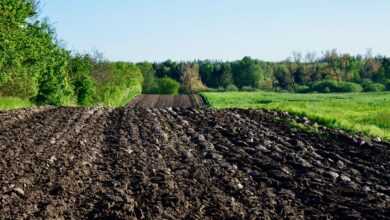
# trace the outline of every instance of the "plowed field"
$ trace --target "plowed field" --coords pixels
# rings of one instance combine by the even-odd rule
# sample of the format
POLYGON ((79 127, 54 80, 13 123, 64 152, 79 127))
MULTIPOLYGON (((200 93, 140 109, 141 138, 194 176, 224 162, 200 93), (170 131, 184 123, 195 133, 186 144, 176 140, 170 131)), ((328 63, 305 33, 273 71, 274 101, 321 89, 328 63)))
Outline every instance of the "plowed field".
POLYGON ((390 144, 373 140, 365 141, 358 137, 353 137, 342 132, 320 127, 316 133, 301 131, 291 127, 287 121, 311 123, 304 119, 282 113, 263 110, 221 110, 182 108, 139 108, 145 105, 137 103, 135 108, 106 109, 102 108, 57 108, 9 111, 0 113, 0 219, 308 219, 390 219, 390 144))
POLYGON ((172 107, 191 108, 195 108, 204 107, 205 105, 202 98, 198 95, 180 95, 176 96, 166 95, 141 95, 137 97, 136 97, 133 101, 129 103, 129 107, 146 108, 165 108, 172 107))

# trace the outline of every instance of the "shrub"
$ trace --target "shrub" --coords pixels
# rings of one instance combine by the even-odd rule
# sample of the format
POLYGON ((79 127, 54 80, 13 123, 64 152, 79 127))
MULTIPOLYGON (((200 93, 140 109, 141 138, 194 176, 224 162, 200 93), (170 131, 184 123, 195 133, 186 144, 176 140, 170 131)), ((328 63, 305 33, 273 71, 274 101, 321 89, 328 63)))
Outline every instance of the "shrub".
POLYGON ((217 92, 224 92, 225 90, 225 88, 221 86, 220 85, 217 89, 217 92))
POLYGON ((316 92, 326 93, 337 90, 337 81, 331 80, 325 80, 323 81, 319 81, 314 83, 311 88, 312 91, 318 91, 316 92))
POLYGON ((385 82, 385 87, 386 91, 390 91, 390 79, 385 82))
POLYGON ((312 84, 311 89, 312 92, 320 92, 325 93, 336 92, 334 93, 341 92, 361 92, 363 89, 360 85, 356 83, 339 81, 331 80, 322 80, 324 81, 319 81, 312 84))
POLYGON ((164 94, 177 95, 179 92, 180 87, 180 83, 171 78, 167 77, 165 77, 158 80, 158 93, 160 94, 164 94))
POLYGON ((385 85, 378 83, 368 82, 368 81, 363 83, 363 87, 365 92, 378 92, 385 91, 385 85))
POLYGON ((362 86, 356 83, 348 82, 339 82, 338 86, 338 90, 334 92, 362 92, 363 90, 362 86))
POLYGON ((232 84, 228 85, 225 89, 225 91, 238 91, 239 90, 238 87, 232 84))
POLYGON ((94 81, 93 81, 91 73, 92 65, 88 56, 77 55, 70 59, 69 68, 70 79, 73 86, 75 95, 77 99, 77 102, 79 105, 88 106, 93 104, 93 98, 95 94, 96 90, 94 81))
POLYGON ((243 86, 241 89, 241 91, 246 91, 249 92, 257 90, 256 89, 250 86, 243 86))
POLYGON ((96 102, 102 104, 106 106, 116 107, 124 105, 132 99, 133 97, 142 93, 142 88, 143 76, 139 68, 135 65, 130 63, 120 62, 111 63, 104 61, 99 62, 95 63, 92 69, 92 75, 96 84, 96 91, 95 98, 96 102))
POLYGON ((295 88, 295 92, 300 93, 309 93, 311 90, 309 86, 305 85, 297 85, 295 88))
POLYGON ((264 81, 260 81, 258 87, 261 90, 268 91, 272 91, 273 89, 273 81, 271 80, 262 80, 264 81))

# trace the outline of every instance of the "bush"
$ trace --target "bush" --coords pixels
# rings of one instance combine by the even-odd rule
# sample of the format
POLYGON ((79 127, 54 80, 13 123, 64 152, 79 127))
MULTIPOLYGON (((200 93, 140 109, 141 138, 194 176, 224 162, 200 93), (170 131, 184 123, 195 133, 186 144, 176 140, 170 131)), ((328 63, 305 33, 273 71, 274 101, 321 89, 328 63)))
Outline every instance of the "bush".
POLYGON ((241 89, 241 91, 248 91, 246 92, 256 91, 256 89, 250 86, 243 86, 241 89))
POLYGON ((258 89, 266 91, 272 91, 273 89, 273 81, 271 80, 262 80, 264 81, 260 81, 258 87, 258 89))
POLYGON ((158 80, 158 89, 157 89, 159 94, 164 94, 177 95, 179 92, 180 87, 180 83, 171 78, 167 77, 165 77, 158 80))
POLYGON ((386 91, 390 91, 390 80, 387 80, 385 83, 385 87, 386 91))
POLYGON ((85 106, 89 106, 93 104, 94 98, 93 100, 96 90, 95 84, 92 78, 91 72, 92 66, 91 62, 88 56, 77 55, 70 59, 69 68, 70 79, 73 86, 75 95, 77 100, 77 104, 85 106))
POLYGON ((364 89, 360 85, 356 83, 339 81, 331 80, 322 80, 324 81, 319 81, 312 84, 311 88, 311 92, 329 93, 332 92, 336 93, 341 92, 360 92, 364 89))
POLYGON ((338 86, 338 90, 335 92, 362 92, 363 90, 362 86, 356 83, 348 82, 339 82, 338 86))
POLYGON ((379 83, 375 83, 367 81, 363 83, 364 92, 380 92, 385 91, 385 85, 379 83))
POLYGON ((309 86, 305 85, 297 85, 295 88, 295 92, 300 93, 309 93, 311 90, 309 86))
POLYGON ((225 91, 238 91, 239 90, 238 87, 232 84, 228 85, 225 89, 225 91))
POLYGON ((224 92, 225 90, 225 88, 221 86, 220 86, 215 90, 218 92, 224 92))
POLYGON ((142 93, 142 88, 143 76, 139 68, 135 65, 130 63, 120 62, 116 62, 112 63, 104 61, 94 63, 92 70, 92 75, 96 84, 96 93, 94 98, 97 103, 112 107, 116 107, 124 105, 132 99, 133 97, 142 93))

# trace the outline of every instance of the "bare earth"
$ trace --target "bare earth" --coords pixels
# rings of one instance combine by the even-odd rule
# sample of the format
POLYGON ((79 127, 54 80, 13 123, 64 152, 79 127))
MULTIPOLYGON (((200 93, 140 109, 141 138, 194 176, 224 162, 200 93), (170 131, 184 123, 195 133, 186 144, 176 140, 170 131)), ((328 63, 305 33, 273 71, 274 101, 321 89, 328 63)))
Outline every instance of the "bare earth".
POLYGON ((129 103, 129 107, 144 108, 166 108, 170 107, 189 108, 194 108, 205 107, 205 103, 204 105, 202 98, 198 95, 180 95, 176 96, 166 95, 143 95, 136 97, 133 101, 129 103))
POLYGON ((260 110, 218 110, 190 108, 191 97, 178 98, 163 96, 147 96, 130 103, 129 107, 116 109, 94 108, 58 108, 21 110, 0 112, 0 219, 390 219, 390 144, 372 140, 368 141, 326 128, 319 128, 318 133, 310 133, 291 128, 286 121, 310 122, 304 119, 283 113, 260 110), (177 102, 184 108, 141 108, 171 106, 177 102))

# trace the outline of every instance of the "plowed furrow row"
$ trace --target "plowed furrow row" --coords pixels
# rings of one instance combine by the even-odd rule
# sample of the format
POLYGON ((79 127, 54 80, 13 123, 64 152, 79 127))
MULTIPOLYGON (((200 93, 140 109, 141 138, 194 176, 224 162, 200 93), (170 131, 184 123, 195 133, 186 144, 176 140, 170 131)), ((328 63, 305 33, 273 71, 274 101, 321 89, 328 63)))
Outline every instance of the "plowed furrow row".
POLYGON ((8 128, 14 124, 25 123, 23 122, 27 120, 32 117, 33 117, 34 114, 38 114, 46 111, 50 108, 44 107, 46 108, 41 108, 27 109, 8 111, 3 111, 5 112, 0 111, 0 129, 8 128))
MULTIPOLYGON (((249 219, 254 218, 259 215, 266 215, 264 211, 270 214, 286 217, 292 213, 299 213, 293 218, 300 218, 300 212, 297 212, 296 208, 289 204, 278 204, 272 197, 267 196, 274 193, 272 187, 267 187, 267 182, 257 182, 254 177, 260 176, 260 172, 264 172, 264 169, 259 171, 255 166, 251 166, 257 161, 252 161, 251 155, 246 153, 244 149, 249 147, 243 142, 235 144, 236 140, 247 140, 237 134, 229 134, 225 132, 219 132, 227 125, 217 122, 218 116, 208 114, 204 119, 194 115, 189 115, 188 120, 192 120, 194 127, 198 134, 202 135, 200 141, 196 144, 206 146, 206 148, 203 154, 209 159, 216 162, 222 172, 212 174, 216 185, 220 185, 223 191, 227 192, 238 201, 242 203, 251 210, 250 215, 244 217, 249 219), (277 206, 284 207, 284 209, 278 209, 277 206), (203 124, 207 121, 208 125, 203 124)), ((281 195, 286 203, 291 199, 287 193, 281 195)), ((229 119, 228 124, 234 124, 234 119, 229 119)))
POLYGON ((0 112, 0 180, 0 219, 390 219, 390 147, 388 143, 368 140, 319 126, 316 133, 289 126, 292 120, 311 124, 305 119, 278 112, 263 110, 219 110, 186 108, 195 105, 200 105, 196 99, 200 97, 180 96, 142 96, 125 108, 112 109, 60 108, 37 111, 22 110, 10 112, 0 112), (170 108, 141 108, 149 106, 165 106, 170 108), (173 107, 179 105, 184 108, 173 107))

